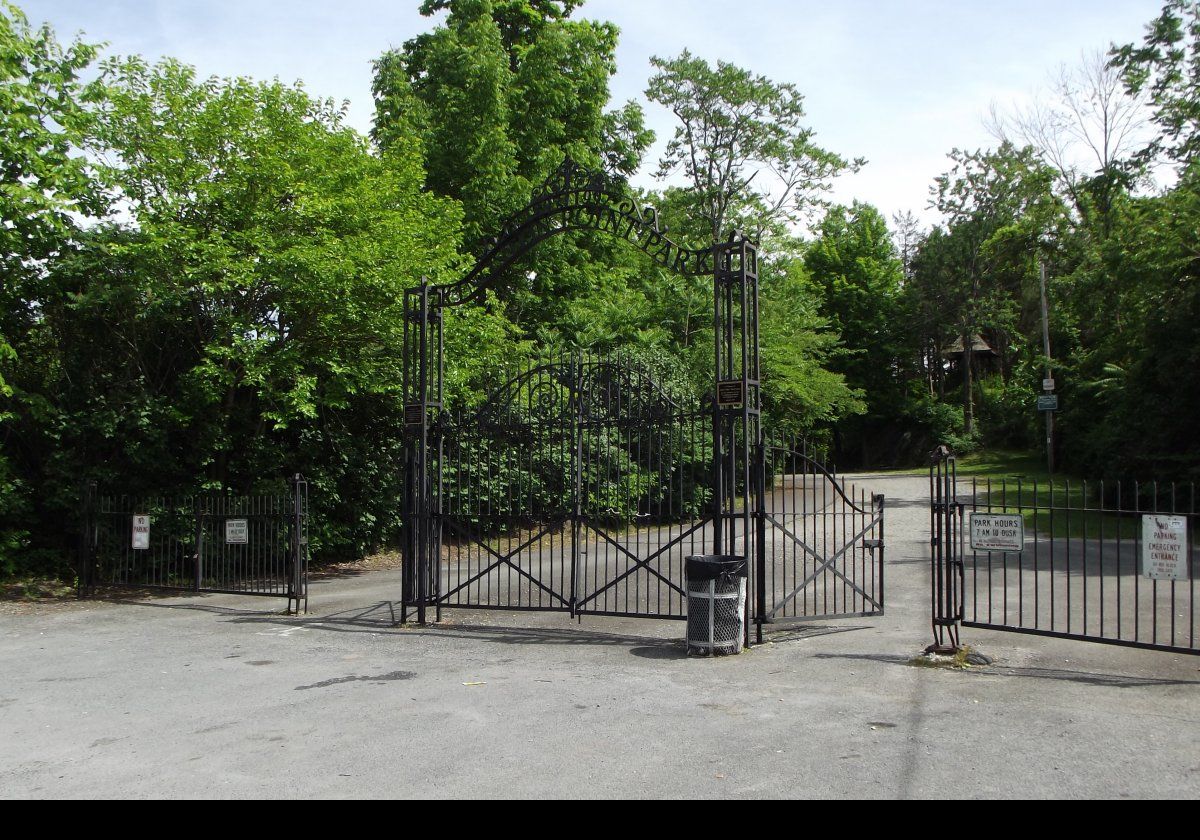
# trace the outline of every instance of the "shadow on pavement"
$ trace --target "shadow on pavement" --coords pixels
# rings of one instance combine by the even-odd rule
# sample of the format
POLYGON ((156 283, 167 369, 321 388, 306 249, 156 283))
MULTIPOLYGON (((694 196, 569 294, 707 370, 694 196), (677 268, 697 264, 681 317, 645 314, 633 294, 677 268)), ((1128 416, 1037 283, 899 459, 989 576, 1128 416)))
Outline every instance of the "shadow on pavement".
MULTIPOLYGON (((1090 685, 1123 688, 1162 686, 1200 686, 1200 680, 1180 680, 1078 671, 1055 668, 1043 668, 999 665, 983 668, 963 669, 960 673, 976 676, 1008 677, 1064 681, 1090 685)), ((870 661, 907 667, 928 667, 914 665, 913 659, 897 655, 875 654, 836 654, 820 653, 813 656, 818 659, 870 661)))

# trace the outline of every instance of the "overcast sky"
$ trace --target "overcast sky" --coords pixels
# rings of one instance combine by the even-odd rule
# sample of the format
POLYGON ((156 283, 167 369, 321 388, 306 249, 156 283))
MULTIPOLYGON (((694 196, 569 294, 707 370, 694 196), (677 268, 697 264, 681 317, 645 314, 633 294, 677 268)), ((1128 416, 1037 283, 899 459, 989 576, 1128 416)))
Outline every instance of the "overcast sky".
MULTIPOLYGON (((936 218, 926 207, 932 178, 947 168, 945 155, 954 147, 974 149, 994 144, 981 123, 989 105, 1026 101, 1061 63, 1077 64, 1082 52, 1141 39, 1145 24, 1160 13, 1160 0, 958 0, 819 2, 808 0, 590 0, 575 15, 613 21, 622 29, 617 76, 612 83, 614 102, 642 98, 652 54, 670 58, 686 48, 711 61, 724 59, 779 81, 794 82, 805 95, 809 120, 821 145, 847 157, 864 157, 870 162, 859 174, 840 178, 834 195, 839 201, 866 200, 888 214, 910 209, 930 222, 936 218)), ((350 124, 366 132, 372 119, 371 60, 434 23, 417 15, 418 0, 99 0, 27 0, 18 3, 34 23, 50 22, 62 40, 82 30, 89 40, 108 42, 107 53, 173 56, 196 66, 201 73, 302 80, 312 94, 350 100, 350 124)), ((663 143, 673 130, 670 113, 649 105, 649 121, 663 143)))

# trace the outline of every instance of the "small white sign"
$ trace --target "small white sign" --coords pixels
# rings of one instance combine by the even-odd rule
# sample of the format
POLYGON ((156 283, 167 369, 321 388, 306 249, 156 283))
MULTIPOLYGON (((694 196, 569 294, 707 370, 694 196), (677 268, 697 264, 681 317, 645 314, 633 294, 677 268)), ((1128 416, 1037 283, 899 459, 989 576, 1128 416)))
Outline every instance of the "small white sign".
POLYGON ((225 540, 226 544, 248 544, 248 520, 244 519, 228 519, 225 523, 225 540))
POLYGON ((1024 524, 1022 515, 1017 514, 971 513, 970 518, 970 543, 972 551, 1021 552, 1024 546, 1024 524))
POLYGON ((1054 379, 1050 378, 1047 378, 1043 380, 1042 386, 1044 391, 1050 392, 1055 390, 1056 384, 1054 379))
POLYGON ((132 548, 135 550, 148 550, 150 547, 150 515, 134 514, 132 520, 132 548))
POLYGON ((1155 514, 1143 515, 1142 552, 1143 575, 1148 579, 1181 581, 1188 579, 1188 542, 1186 517, 1155 514))

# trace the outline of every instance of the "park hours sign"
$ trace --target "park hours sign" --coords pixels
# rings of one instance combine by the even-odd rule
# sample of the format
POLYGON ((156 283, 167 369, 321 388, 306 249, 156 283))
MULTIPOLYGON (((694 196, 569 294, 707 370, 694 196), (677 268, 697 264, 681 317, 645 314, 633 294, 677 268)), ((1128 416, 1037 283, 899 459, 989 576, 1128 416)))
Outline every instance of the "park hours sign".
POLYGON ((1023 526, 1023 517, 1018 514, 971 513, 970 518, 970 546, 973 551, 1019 552, 1023 550, 1024 541, 1023 526))
POLYGON ((1154 580, 1182 581, 1188 579, 1188 545, 1186 517, 1155 514, 1143 515, 1142 552, 1142 570, 1145 577, 1154 580))

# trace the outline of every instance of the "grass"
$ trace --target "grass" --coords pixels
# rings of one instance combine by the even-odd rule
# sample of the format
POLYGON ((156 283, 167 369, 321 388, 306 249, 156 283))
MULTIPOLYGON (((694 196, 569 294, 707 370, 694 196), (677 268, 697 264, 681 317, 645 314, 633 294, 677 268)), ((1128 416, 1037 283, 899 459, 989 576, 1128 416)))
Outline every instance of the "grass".
MULTIPOLYGON (((1114 512, 1114 501, 1101 498, 1099 482, 1086 482, 1078 477, 1060 473, 1050 474, 1043 458, 1029 453, 991 450, 968 455, 956 460, 957 487, 959 498, 969 498, 973 488, 977 510, 1001 513, 1021 513, 1027 530, 1053 537, 1121 538, 1136 539, 1141 519, 1133 514, 1114 512)), ((1129 508, 1135 500, 1127 499, 1122 506, 1129 508)))

